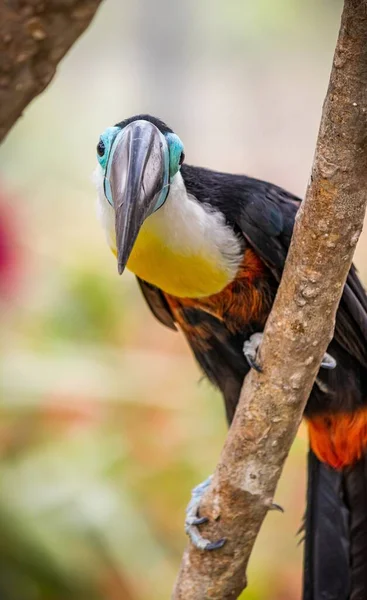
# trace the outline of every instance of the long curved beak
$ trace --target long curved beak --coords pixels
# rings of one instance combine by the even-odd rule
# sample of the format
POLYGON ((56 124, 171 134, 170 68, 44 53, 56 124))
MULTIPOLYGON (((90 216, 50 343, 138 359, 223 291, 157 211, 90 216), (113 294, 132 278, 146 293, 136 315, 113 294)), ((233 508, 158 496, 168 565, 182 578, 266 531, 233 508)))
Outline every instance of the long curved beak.
POLYGON ((166 140, 156 126, 147 121, 139 120, 131 123, 118 134, 112 146, 106 172, 106 178, 115 211, 116 242, 118 257, 118 267, 119 275, 123 272, 141 227, 145 219, 165 201, 169 190, 168 175, 168 148, 166 140))

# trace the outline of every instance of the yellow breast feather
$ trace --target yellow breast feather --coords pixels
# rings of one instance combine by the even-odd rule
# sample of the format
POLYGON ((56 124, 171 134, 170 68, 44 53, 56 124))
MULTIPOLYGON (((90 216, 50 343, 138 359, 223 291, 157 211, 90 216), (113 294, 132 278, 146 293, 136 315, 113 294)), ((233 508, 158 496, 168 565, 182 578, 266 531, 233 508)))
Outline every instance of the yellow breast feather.
MULTIPOLYGON (((142 279, 153 284, 169 294, 179 297, 204 297, 221 291, 229 282, 232 278, 227 269, 211 256, 205 256, 203 252, 184 252, 178 248, 168 247, 159 235, 150 228, 143 226, 135 243, 127 264, 127 268, 142 279)), ((116 256, 116 247, 111 247, 112 250, 116 256)))

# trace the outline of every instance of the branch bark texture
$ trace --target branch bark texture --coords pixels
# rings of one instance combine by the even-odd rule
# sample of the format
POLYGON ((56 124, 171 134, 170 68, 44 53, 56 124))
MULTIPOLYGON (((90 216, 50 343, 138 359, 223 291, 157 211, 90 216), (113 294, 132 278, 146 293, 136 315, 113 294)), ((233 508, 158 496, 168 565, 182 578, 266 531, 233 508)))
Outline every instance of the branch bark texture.
POLYGON ((102 0, 0 0, 0 143, 32 99, 44 90, 54 76, 58 63, 76 40, 88 26, 102 0))
POLYGON ((185 552, 173 595, 174 600, 227 600, 236 598, 246 586, 246 567, 261 525, 271 504, 282 469, 297 430, 323 355, 333 334, 336 312, 363 223, 367 197, 367 0, 345 0, 340 30, 319 132, 312 173, 305 199, 298 213, 292 240, 281 284, 266 329, 260 353, 260 361, 265 371, 261 374, 252 371, 245 381, 237 410, 210 487, 203 500, 201 514, 210 517, 210 524, 202 528, 204 536, 214 540, 225 536, 228 541, 220 551, 202 553, 189 544, 185 552))

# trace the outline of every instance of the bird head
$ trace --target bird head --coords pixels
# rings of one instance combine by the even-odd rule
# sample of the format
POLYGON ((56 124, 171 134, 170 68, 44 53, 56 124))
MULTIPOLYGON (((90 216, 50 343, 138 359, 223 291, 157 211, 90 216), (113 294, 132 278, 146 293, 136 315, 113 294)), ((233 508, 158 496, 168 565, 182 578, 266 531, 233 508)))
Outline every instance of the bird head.
POLYGON ((97 147, 97 158, 103 173, 103 188, 105 199, 113 208, 115 216, 116 244, 119 274, 123 272, 141 227, 148 217, 163 206, 169 193, 170 183, 179 170, 184 159, 183 145, 179 137, 161 121, 148 115, 139 115, 122 121, 113 127, 107 128, 100 137, 97 147))

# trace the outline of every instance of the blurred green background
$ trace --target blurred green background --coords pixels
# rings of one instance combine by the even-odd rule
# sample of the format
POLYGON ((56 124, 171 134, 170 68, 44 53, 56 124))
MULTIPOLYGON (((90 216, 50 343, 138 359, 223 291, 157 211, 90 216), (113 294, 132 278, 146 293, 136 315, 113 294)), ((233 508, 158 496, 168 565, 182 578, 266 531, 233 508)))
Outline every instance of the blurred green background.
MULTIPOLYGON (((134 0, 106 0, 91 26, 60 65, 53 83, 26 111, 0 150, 0 225, 3 248, 0 263, 0 397, 0 597, 6 600, 118 600, 168 599, 186 540, 183 530, 184 511, 192 487, 213 471, 227 431, 221 398, 202 378, 182 338, 158 325, 147 309, 131 274, 120 277, 95 216, 95 192, 91 180, 99 132, 133 113, 148 112, 164 119, 184 140, 187 162, 222 170, 245 173, 272 181, 302 196, 306 187, 339 24, 341 0, 226 0, 134 0)), ((296 534, 304 511, 306 435, 302 429, 292 450, 275 499, 285 508, 285 515, 269 513, 253 554, 249 571, 249 587, 242 597, 252 600, 297 600, 300 596, 302 547, 298 546, 296 534)), ((356 261, 366 282, 367 268, 362 259, 366 238, 361 238, 356 261)))

